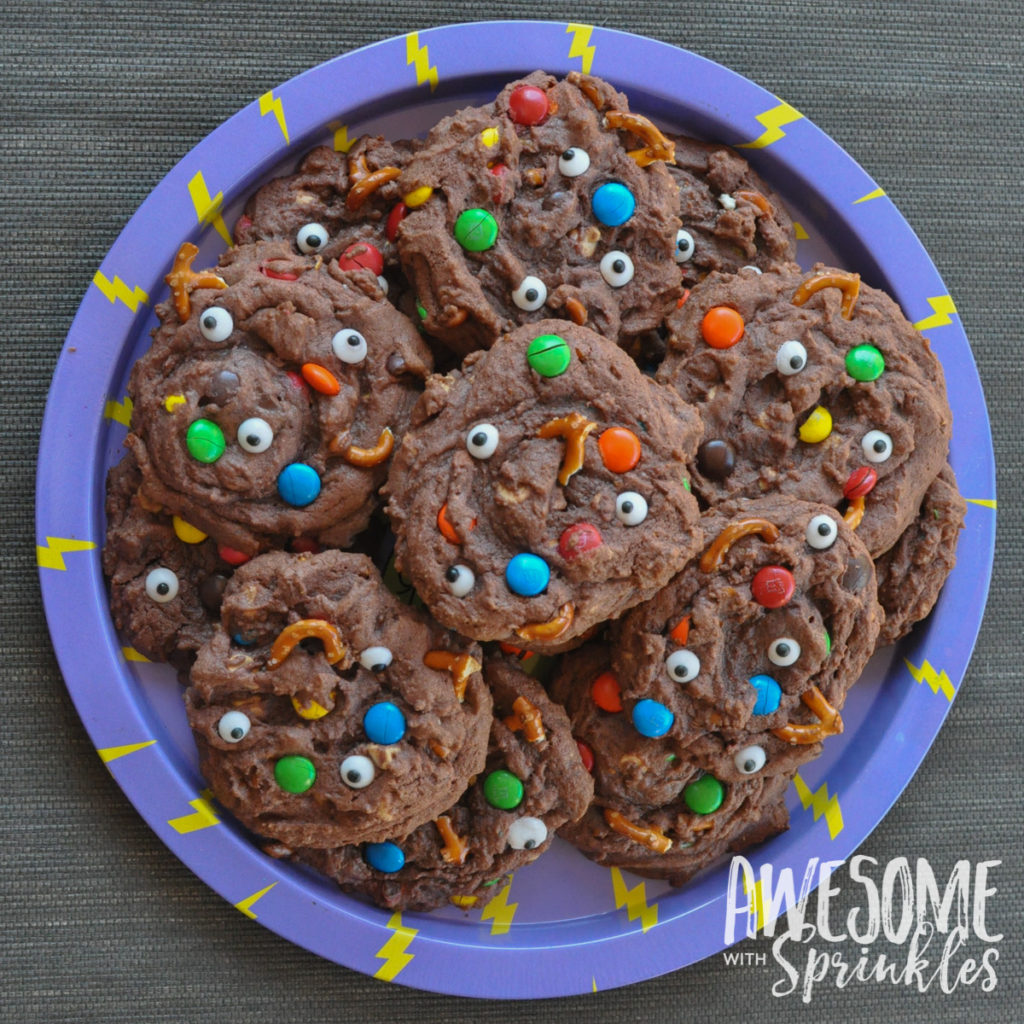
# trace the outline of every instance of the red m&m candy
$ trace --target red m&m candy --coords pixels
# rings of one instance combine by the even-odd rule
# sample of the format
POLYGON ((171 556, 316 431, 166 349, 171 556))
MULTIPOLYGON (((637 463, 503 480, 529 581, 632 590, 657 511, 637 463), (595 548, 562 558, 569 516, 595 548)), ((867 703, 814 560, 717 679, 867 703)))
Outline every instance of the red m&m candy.
POLYGON ((755 601, 761 606, 772 609, 782 607, 790 601, 795 591, 795 581, 790 571, 780 566, 769 566, 761 569, 755 575, 751 585, 752 594, 755 601))
POLYGON ((384 265, 382 254, 375 246, 367 242, 356 242, 346 248, 338 259, 338 265, 341 270, 369 269, 375 276, 383 273, 384 265))
POLYGON ((596 526, 584 522, 575 524, 563 531, 559 539, 558 546, 559 554, 568 561, 586 552, 600 547, 603 542, 601 535, 596 526))
POLYGON ((844 497, 849 500, 853 500, 857 498, 866 496, 873 488, 877 482, 877 473, 872 467, 862 466, 852 472, 843 489, 844 497))
POLYGON ((548 95, 541 89, 535 86, 527 85, 520 85, 513 90, 509 97, 509 112, 512 120, 517 124, 528 126, 537 125, 545 120, 549 111, 548 95))

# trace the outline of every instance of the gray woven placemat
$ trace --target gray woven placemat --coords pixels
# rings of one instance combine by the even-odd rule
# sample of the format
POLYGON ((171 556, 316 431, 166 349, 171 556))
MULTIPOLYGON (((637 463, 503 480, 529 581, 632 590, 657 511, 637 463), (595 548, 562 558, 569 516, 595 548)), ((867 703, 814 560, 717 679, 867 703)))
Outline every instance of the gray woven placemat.
MULTIPOLYGON (((1019 755, 1021 751, 1020 588, 1024 531, 1015 489, 1021 482, 1022 447, 1016 417, 1023 404, 1018 293, 1024 270, 1019 178, 1024 146, 1024 77, 1020 64, 1024 13, 996 0, 818 3, 732 0, 555 5, 541 12, 526 3, 370 3, 286 5, 190 2, 143 9, 120 1, 49 6, 18 0, 6 4, 1 44, 4 264, 0 284, 7 327, 3 342, 3 605, 2 740, 7 783, 0 818, 0 1018, 14 1022, 356 1020, 364 1021, 705 1020, 746 1022, 751 1020, 950 1021, 1019 1021, 1022 989, 1019 755), (74 312, 104 254, 136 207, 185 152, 245 103, 310 66, 381 37, 480 17, 547 18, 604 25, 655 36, 726 64, 776 93, 821 126, 871 172, 917 231, 950 288, 979 364, 992 418, 1002 503, 992 595, 973 662, 945 726, 910 787, 860 851, 879 859, 926 856, 943 880, 959 858, 997 861, 988 930, 1001 933, 994 991, 963 985, 951 994, 879 982, 821 983, 809 1005, 770 992, 783 973, 773 965, 729 967, 721 957, 627 989, 532 1005, 458 1000, 390 986, 316 958, 239 915, 184 868, 144 825, 101 764, 69 702, 50 647, 36 581, 32 516, 37 437, 50 375, 74 312)), ((769 945, 761 939, 742 948, 761 954, 769 945)), ((857 896, 843 893, 839 908, 857 905, 857 896)))

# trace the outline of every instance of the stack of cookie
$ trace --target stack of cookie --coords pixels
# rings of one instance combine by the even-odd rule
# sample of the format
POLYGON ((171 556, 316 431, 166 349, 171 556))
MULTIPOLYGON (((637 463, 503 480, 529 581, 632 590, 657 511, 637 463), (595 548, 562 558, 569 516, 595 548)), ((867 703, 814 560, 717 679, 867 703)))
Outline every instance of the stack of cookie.
POLYGON ((452 114, 415 142, 362 138, 344 155, 322 147, 252 196, 217 267, 197 269, 192 245, 178 252, 151 347, 132 370, 129 451, 108 477, 106 568, 115 624, 140 652, 179 670, 203 772, 215 796, 270 854, 307 864, 383 906, 427 909, 467 898, 545 851, 557 832, 591 859, 680 884, 727 851, 742 849, 787 827, 784 795, 795 771, 842 729, 841 706, 878 644, 896 641, 929 612, 951 567, 964 510, 948 461, 951 420, 940 364, 891 299, 840 268, 796 265, 794 228, 779 198, 733 149, 662 132, 609 84, 587 75, 534 73, 505 87, 492 103, 452 114))

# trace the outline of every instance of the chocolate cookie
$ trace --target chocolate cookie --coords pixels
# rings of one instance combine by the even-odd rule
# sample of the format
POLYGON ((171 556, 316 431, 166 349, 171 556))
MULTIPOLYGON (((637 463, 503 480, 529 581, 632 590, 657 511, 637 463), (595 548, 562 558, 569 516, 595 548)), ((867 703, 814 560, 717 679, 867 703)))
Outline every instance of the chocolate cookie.
POLYGON ((140 503, 139 491, 141 476, 130 452, 108 473, 106 495, 106 531, 101 563, 110 589, 110 607, 115 626, 139 653, 153 661, 168 662, 180 671, 188 668, 200 646, 210 638, 218 619, 221 598, 234 567, 222 558, 215 542, 176 517, 151 511, 140 503))
POLYGON ((925 493, 918 515, 892 548, 875 560, 879 600, 886 614, 878 640, 879 647, 892 643, 908 634, 913 626, 930 613, 947 578, 955 565, 957 544, 966 513, 966 503, 959 493, 952 468, 947 464, 925 493))
MULTIPOLYGON (((362 847, 350 846, 329 850, 287 851, 336 880, 347 891, 365 894, 380 906, 426 911, 447 903, 454 897, 471 900, 482 888, 536 859, 548 848, 558 828, 583 814, 593 794, 593 783, 582 761, 564 710, 548 698, 543 688, 507 659, 487 657, 483 674, 496 703, 486 767, 458 802, 433 822, 423 825, 404 840, 362 847)), ((279 856, 287 852, 276 845, 268 851, 279 856)))
POLYGON ((843 728, 838 712, 874 650, 881 622, 872 563, 864 544, 832 509, 775 495, 758 501, 724 505, 703 514, 702 524, 707 544, 705 551, 650 600, 628 612, 611 632, 613 674, 622 684, 621 701, 640 735, 671 736, 687 747, 703 732, 717 732, 730 742, 739 731, 774 730, 779 742, 768 751, 775 757, 787 743, 812 744, 843 728))
MULTIPOLYGON (((565 656, 551 687, 552 697, 564 703, 581 750, 595 777, 595 797, 583 818, 562 827, 558 834, 594 861, 681 884, 726 852, 737 852, 787 828, 788 820, 784 799, 795 765, 817 754, 808 747, 783 751, 775 759, 764 752, 770 741, 763 733, 740 733, 731 744, 711 734, 687 748, 676 737, 652 738, 639 734, 627 714, 596 703, 594 683, 609 676, 609 648, 595 643, 565 656)), ((598 682, 598 700, 608 704, 598 682)))
POLYGON ((952 423, 941 366, 924 339, 907 321, 888 295, 862 284, 857 275, 816 266, 812 273, 712 274, 694 288, 687 302, 669 318, 668 351, 657 377, 699 408, 706 428, 694 471, 694 489, 712 505, 731 497, 756 497, 775 491, 808 501, 820 501, 844 510, 874 557, 892 546, 916 515, 925 491, 945 463, 952 423))
POLYGON ((396 536, 396 563, 434 615, 446 625, 476 639, 506 641, 540 651, 567 649, 591 628, 656 593, 699 547, 701 539, 696 502, 689 492, 685 467, 700 428, 693 412, 672 393, 646 378, 623 352, 589 330, 564 321, 543 321, 519 329, 465 361, 462 371, 430 379, 413 425, 394 461, 386 489, 389 513, 396 536))
POLYGON ((403 141, 392 143, 381 138, 363 135, 344 154, 326 146, 317 147, 305 155, 294 173, 271 180, 250 197, 232 232, 237 245, 269 240, 289 242, 296 254, 319 255, 326 261, 337 259, 344 270, 361 266, 378 275, 397 264, 397 252, 394 245, 398 214, 388 218, 401 198, 396 179, 417 144, 403 141))
POLYGON ((558 316, 586 325, 610 339, 656 327, 681 295, 680 275, 674 257, 679 227, 677 190, 664 165, 673 158, 671 143, 646 119, 630 112, 625 97, 601 80, 574 72, 561 81, 541 71, 506 86, 492 104, 462 110, 438 123, 398 179, 407 210, 397 232, 400 261, 423 307, 425 329, 462 355, 485 346, 516 326, 558 316))
POLYGON ((783 267, 796 270, 796 238, 792 221, 780 197, 751 167, 737 151, 724 145, 705 142, 681 135, 669 135, 675 149, 675 162, 666 166, 679 188, 679 215, 682 223, 675 254, 685 285, 692 286, 712 271, 733 273, 746 266, 767 270, 783 267))
POLYGON ((292 846, 327 847, 402 837, 449 808, 484 765, 493 706, 480 672, 480 648, 444 630, 422 613, 404 606, 384 588, 372 563, 364 556, 327 551, 314 555, 265 554, 239 568, 225 590, 219 628, 197 656, 186 697, 187 712, 199 752, 201 770, 216 798, 251 830, 292 846))
POLYGON ((263 243, 230 251, 215 272, 199 274, 199 287, 176 286, 176 301, 158 306, 161 322, 149 351, 134 365, 128 388, 134 404, 129 443, 143 473, 142 493, 149 504, 163 506, 230 547, 250 554, 300 536, 343 547, 368 523, 395 444, 400 439, 431 363, 429 354, 414 326, 385 300, 368 271, 341 271, 336 264, 290 254, 285 243, 263 243))

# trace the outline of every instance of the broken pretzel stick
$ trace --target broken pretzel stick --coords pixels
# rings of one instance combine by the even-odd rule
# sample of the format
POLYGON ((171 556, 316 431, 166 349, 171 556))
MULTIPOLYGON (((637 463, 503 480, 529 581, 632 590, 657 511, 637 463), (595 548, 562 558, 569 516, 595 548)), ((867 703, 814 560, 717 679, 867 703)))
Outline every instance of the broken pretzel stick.
POLYGON ((621 813, 610 808, 605 808, 603 812, 605 820, 610 828, 629 839, 657 853, 664 854, 672 847, 672 840, 658 829, 639 826, 634 824, 624 817, 621 813))
POLYGON ((766 541, 771 543, 778 539, 779 529, 767 519, 753 517, 731 523, 723 529, 701 557, 699 567, 702 572, 709 573, 716 571, 721 565, 730 547, 745 535, 758 534, 766 541))
POLYGON ((844 319, 851 319, 860 288, 860 277, 858 273, 840 272, 822 272, 811 275, 800 284, 791 299, 793 305, 802 306, 817 292, 825 288, 836 287, 842 292, 841 313, 844 319))
POLYGON ((517 636, 526 641, 543 640, 553 640, 558 638, 570 628, 574 619, 574 606, 572 602, 565 602, 553 617, 545 621, 525 624, 513 630, 517 636))
POLYGON ((181 245, 175 257, 171 272, 164 277, 170 288, 179 320, 186 321, 191 313, 190 294, 197 288, 210 288, 223 289, 227 288, 227 282, 211 271, 193 271, 191 265, 200 250, 194 244, 187 242, 181 245))
POLYGON ((395 441, 393 433, 389 427, 385 427, 382 431, 376 444, 370 448, 364 448, 350 445, 343 449, 341 453, 344 459, 352 465, 364 468, 373 467, 387 460, 393 451, 395 441))
POLYGON ((466 688, 471 675, 480 671, 482 666, 478 660, 467 654, 455 654, 445 651, 436 650, 428 651, 424 657, 423 662, 426 667, 439 671, 447 671, 451 673, 456 696, 460 703, 464 700, 466 688))
POLYGON ((512 732, 523 730, 525 738, 531 743, 541 742, 547 739, 540 710, 524 696, 518 696, 513 704, 513 714, 505 718, 504 723, 512 732))
POLYGON ((819 742, 828 736, 841 734, 843 730, 843 723, 839 713, 828 701, 816 686, 812 686, 801 697, 802 701, 818 718, 817 722, 809 724, 795 724, 789 723, 771 731, 776 737, 792 745, 804 745, 819 742))
POLYGON ((670 140, 647 118, 631 112, 609 111, 604 118, 604 125, 609 128, 628 131, 642 139, 648 144, 644 147, 627 153, 640 167, 645 167, 655 162, 675 163, 674 150, 674 143, 670 140))
POLYGON ((851 499, 844 514, 843 519, 850 528, 855 530, 860 524, 863 518, 865 511, 865 499, 862 495, 851 499))
POLYGON ((342 642, 335 626, 325 620, 319 619, 303 619, 292 623, 284 628, 273 643, 265 668, 272 669, 279 667, 290 654, 296 646, 306 639, 313 638, 321 640, 328 663, 334 665, 343 659, 348 654, 346 645, 342 642))
POLYGON ((465 860, 468 853, 468 844, 455 832, 450 819, 447 815, 442 815, 435 819, 435 824, 442 838, 444 845, 441 854, 443 860, 447 863, 461 865, 465 860))
POLYGON ((398 177, 401 172, 398 167, 387 166, 370 173, 356 181, 351 187, 346 197, 345 204, 349 211, 357 211, 370 195, 380 187, 398 177))
POLYGON ((772 216, 774 212, 772 205, 762 193, 752 190, 739 190, 734 193, 735 198, 741 199, 757 207, 760 212, 766 216, 772 216))
POLYGON ((553 419, 541 426, 537 433, 538 437, 545 439, 557 437, 564 438, 566 445, 561 468, 558 475, 558 481, 564 487, 571 477, 582 468, 584 462, 586 437, 597 428, 597 423, 588 420, 580 412, 573 412, 565 416, 553 419))

